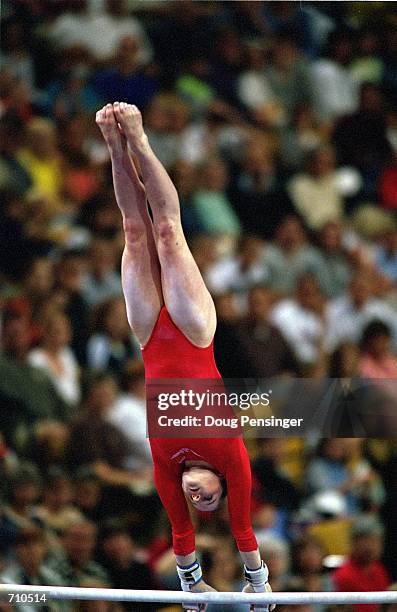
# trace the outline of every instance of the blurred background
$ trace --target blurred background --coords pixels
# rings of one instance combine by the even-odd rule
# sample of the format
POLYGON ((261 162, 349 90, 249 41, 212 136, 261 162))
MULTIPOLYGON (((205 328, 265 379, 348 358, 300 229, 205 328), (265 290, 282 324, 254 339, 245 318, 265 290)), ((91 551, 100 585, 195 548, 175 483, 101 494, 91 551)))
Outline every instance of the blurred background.
MULTIPOLYGON (((395 2, 231 2, 108 0, 6 0, 2 1, 0 91, 0 425, 0 581, 9 583, 144 588, 178 588, 167 521, 153 486, 151 458, 145 434, 144 374, 137 342, 128 328, 119 275, 123 238, 121 219, 113 194, 108 153, 94 120, 96 110, 108 101, 127 101, 140 107, 152 147, 173 178, 180 196, 183 222, 189 244, 216 303, 219 320, 215 346, 220 371, 225 377, 328 376, 348 380, 397 378, 397 9, 395 2)), ((252 519, 264 559, 269 567, 273 590, 386 590, 397 578, 397 444, 396 440, 346 438, 323 440, 315 439, 248 440, 254 476, 252 519)), ((208 582, 221 591, 242 588, 241 567, 227 523, 226 507, 210 518, 196 515, 197 543, 208 582)), ((161 605, 56 602, 35 606, 33 610, 114 612, 161 609, 161 605)), ((3 604, 0 611, 31 612, 33 606, 3 604)), ((377 606, 355 606, 355 612, 377 612, 377 606)), ((298 612, 327 612, 319 604, 298 612)))

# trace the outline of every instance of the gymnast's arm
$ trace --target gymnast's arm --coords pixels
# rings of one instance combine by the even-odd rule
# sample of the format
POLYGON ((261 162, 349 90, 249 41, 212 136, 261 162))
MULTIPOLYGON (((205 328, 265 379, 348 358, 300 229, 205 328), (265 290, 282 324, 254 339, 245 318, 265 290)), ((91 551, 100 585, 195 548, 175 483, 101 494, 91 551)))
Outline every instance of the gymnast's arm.
MULTIPOLYGON (((165 460, 153 453, 154 467, 154 479, 156 487, 162 503, 168 515, 172 528, 173 548, 178 568, 186 568, 195 567, 197 560, 195 546, 195 537, 194 528, 192 524, 188 507, 181 485, 181 479, 180 466, 165 460)), ((210 591, 214 590, 201 578, 187 589, 193 592, 197 592, 210 591)), ((179 570, 178 573, 181 577, 179 570)))
POLYGON ((258 568, 261 562, 256 539, 252 529, 250 512, 251 504, 251 469, 248 454, 242 440, 238 438, 230 441, 233 445, 227 465, 226 477, 227 485, 227 497, 231 529, 241 556, 245 564, 251 569, 258 568))
MULTIPOLYGON (((230 455, 226 476, 228 495, 228 505, 231 529, 235 539, 241 557, 244 563, 246 583, 244 591, 249 592, 259 592, 272 591, 268 582, 268 571, 266 565, 262 562, 255 536, 252 529, 250 512, 251 504, 251 468, 247 451, 241 437, 233 440, 233 449, 230 455)), ((259 611, 262 607, 255 607, 259 611)))

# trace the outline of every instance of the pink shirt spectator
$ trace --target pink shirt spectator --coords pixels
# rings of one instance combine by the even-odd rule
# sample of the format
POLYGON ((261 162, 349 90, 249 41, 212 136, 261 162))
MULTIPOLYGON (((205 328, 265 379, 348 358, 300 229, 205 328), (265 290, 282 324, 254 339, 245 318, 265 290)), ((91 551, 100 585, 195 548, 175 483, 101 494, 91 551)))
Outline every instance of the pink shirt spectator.
POLYGON ((397 379, 397 359, 391 354, 376 360, 371 356, 367 354, 362 357, 359 364, 360 375, 365 378, 374 379, 397 379))

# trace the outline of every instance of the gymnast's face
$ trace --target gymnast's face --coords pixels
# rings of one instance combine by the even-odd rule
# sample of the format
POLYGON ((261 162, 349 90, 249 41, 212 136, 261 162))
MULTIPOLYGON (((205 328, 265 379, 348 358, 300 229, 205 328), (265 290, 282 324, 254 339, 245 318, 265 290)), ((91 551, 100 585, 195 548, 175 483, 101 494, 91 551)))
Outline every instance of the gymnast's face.
POLYGON ((204 511, 212 511, 217 509, 222 495, 222 487, 220 478, 211 470, 206 468, 194 466, 186 469, 183 473, 182 478, 182 487, 186 497, 189 501, 197 510, 204 511))

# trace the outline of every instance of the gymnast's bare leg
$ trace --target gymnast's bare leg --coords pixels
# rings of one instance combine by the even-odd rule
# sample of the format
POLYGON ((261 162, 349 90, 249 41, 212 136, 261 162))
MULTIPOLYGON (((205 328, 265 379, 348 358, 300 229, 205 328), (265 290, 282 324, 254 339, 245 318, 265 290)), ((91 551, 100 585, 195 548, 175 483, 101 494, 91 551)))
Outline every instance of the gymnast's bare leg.
POLYGON ((189 249, 182 229, 178 194, 166 171, 153 152, 143 129, 141 113, 135 106, 123 103, 113 105, 115 117, 122 128, 129 146, 139 162, 140 170, 153 217, 154 234, 161 271, 161 284, 164 301, 168 311, 175 324, 194 345, 201 347, 209 346, 213 338, 216 326, 216 316, 213 301, 205 285, 196 263, 189 249))
POLYGON ((122 214, 125 237, 125 246, 122 259, 122 281, 124 293, 129 297, 126 301, 128 320, 142 346, 147 342, 158 317, 163 301, 161 285, 160 265, 158 259, 151 220, 148 213, 145 187, 141 182, 128 150, 126 138, 118 126, 115 118, 112 104, 108 104, 96 113, 96 121, 108 146, 111 159, 114 187, 117 203, 122 214))

